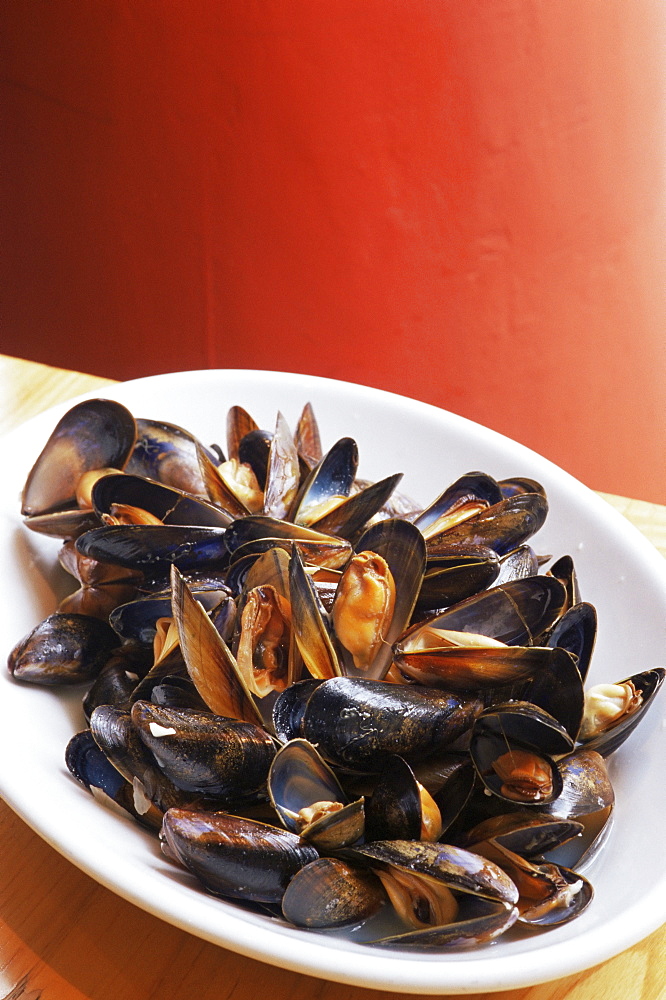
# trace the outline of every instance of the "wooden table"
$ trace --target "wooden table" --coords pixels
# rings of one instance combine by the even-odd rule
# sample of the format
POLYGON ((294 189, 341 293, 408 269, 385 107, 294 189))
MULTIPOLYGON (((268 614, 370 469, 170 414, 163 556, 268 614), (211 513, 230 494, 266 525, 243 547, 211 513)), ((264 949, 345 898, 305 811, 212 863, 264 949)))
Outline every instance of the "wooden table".
MULTIPOLYGON (((3 859, 0 868, 0 986, 4 1000, 172 1000, 252 1000, 269 989, 271 1000, 397 1000, 410 995, 340 985, 272 967, 208 944, 147 914, 94 882, 41 840, 4 803, 0 802, 0 839, 3 859)), ((637 945, 599 967, 568 978, 527 989, 491 994, 505 1000, 657 1000, 666 996, 666 926, 637 945)), ((0 431, 5 432, 41 410, 79 394, 112 384, 108 380, 0 356, 0 431)), ((666 507, 604 494, 605 498, 637 525, 666 557, 666 507)))

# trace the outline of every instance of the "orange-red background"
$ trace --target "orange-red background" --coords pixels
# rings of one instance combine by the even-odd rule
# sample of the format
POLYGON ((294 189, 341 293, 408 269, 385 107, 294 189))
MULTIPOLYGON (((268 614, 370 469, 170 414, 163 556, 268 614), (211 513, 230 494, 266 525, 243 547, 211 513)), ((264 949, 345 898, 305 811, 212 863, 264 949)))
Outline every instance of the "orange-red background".
POLYGON ((361 382, 415 396, 481 421, 541 451, 595 488, 666 503, 666 8, 659 0, 199 0, 11 0, 1 6, 4 212, 1 351, 119 378, 197 367, 252 367, 310 372, 361 382))

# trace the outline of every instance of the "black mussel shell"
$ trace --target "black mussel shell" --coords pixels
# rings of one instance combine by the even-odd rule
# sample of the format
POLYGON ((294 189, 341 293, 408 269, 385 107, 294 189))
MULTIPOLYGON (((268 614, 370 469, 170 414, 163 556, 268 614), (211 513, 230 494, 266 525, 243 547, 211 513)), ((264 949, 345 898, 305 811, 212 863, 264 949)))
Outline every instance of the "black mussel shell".
POLYGON ((458 697, 432 689, 359 679, 336 677, 321 683, 310 696, 302 719, 302 735, 316 745, 324 758, 334 764, 353 770, 373 772, 381 770, 389 758, 397 752, 411 762, 433 754, 448 746, 468 729, 481 706, 477 699, 458 697))
POLYGON ((113 525, 91 530, 77 539, 76 545, 79 552, 100 560, 138 569, 150 575, 168 576, 172 563, 184 571, 224 563, 227 558, 224 528, 183 526, 177 525, 113 525))
POLYGON ((130 455, 136 436, 136 425, 132 415, 122 404, 109 400, 95 399, 76 404, 59 421, 28 476, 22 495, 22 514, 26 516, 40 515, 54 510, 75 507, 77 485, 83 473, 109 467, 122 468, 130 455))
POLYGON ((49 616, 18 643, 9 656, 8 667, 13 676, 18 680, 47 685, 74 684, 95 678, 119 643, 118 636, 106 622, 86 615, 57 613, 49 616))
POLYGON ((274 740, 260 727, 252 724, 219 717, 209 712, 163 706, 144 701, 136 701, 132 707, 132 722, 160 768, 175 786, 183 790, 226 800, 230 803, 253 799, 265 784, 270 766, 276 751, 274 740))
POLYGON ((386 901, 386 896, 379 879, 370 872, 357 869, 342 861, 334 858, 320 858, 301 869, 291 880, 282 900, 282 911, 285 919, 296 926, 312 929, 328 929, 360 924, 377 912, 386 901))
POLYGON ((263 823, 221 812, 203 812, 174 808, 165 814, 161 837, 165 851, 195 875, 209 892, 226 897, 279 904, 290 881, 299 870, 319 856, 315 848, 292 833, 263 823))

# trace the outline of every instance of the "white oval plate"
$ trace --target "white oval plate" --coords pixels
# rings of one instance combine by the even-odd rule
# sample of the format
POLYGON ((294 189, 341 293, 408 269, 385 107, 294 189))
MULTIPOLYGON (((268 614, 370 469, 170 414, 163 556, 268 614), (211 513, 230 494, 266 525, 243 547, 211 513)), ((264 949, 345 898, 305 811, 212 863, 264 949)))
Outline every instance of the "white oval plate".
MULTIPOLYGON (((205 939, 278 966, 349 984, 403 992, 462 994, 520 988, 572 974, 610 958, 656 929, 666 919, 666 873, 661 832, 666 822, 666 733, 663 695, 610 765, 617 796, 615 823, 609 841, 586 872, 596 888, 592 906, 576 921, 548 932, 509 937, 469 952, 428 955, 377 950, 340 938, 299 931, 242 910, 206 894, 161 857, 156 840, 129 821, 98 805, 66 771, 63 752, 71 734, 83 727, 79 689, 64 693, 15 683, 4 669, 0 676, 0 791, 11 807, 57 850, 101 883, 146 910, 205 939)), ((551 512, 535 543, 540 553, 573 555, 584 599, 597 605, 600 632, 589 680, 610 682, 664 662, 664 624, 666 620, 666 563, 640 533, 587 488, 534 452, 477 424, 425 404, 377 390, 321 378, 269 372, 211 370, 158 376, 117 385, 104 393, 126 404, 136 416, 165 419, 188 428, 206 443, 224 442, 226 411, 233 403, 245 406, 263 427, 272 428, 279 408, 293 427, 305 402, 315 405, 325 449, 342 436, 355 436, 360 446, 360 475, 373 480, 403 470, 402 490, 425 504, 461 473, 480 468, 498 478, 517 475, 537 478, 547 488, 551 512)), ((5 652, 52 610, 68 586, 55 561, 59 543, 27 531, 20 522, 19 494, 28 471, 59 417, 72 405, 71 401, 34 418, 4 439, 1 497, 0 565, 4 596, 0 604, 0 634, 5 652)))

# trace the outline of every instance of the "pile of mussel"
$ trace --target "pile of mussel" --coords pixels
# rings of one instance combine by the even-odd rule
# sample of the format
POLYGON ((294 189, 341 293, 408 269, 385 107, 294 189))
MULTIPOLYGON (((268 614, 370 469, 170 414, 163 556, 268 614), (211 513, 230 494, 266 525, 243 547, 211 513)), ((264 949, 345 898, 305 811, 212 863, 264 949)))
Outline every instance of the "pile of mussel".
POLYGON ((273 432, 265 431, 238 405, 228 412, 225 452, 166 422, 137 419, 118 403, 96 399, 76 405, 59 422, 27 479, 22 500, 26 526, 63 539, 60 561, 79 588, 12 650, 8 665, 15 679, 43 684, 87 683, 83 707, 87 724, 65 749, 69 770, 96 798, 157 833, 166 856, 192 873, 209 892, 307 929, 363 928, 362 940, 375 946, 416 949, 458 948, 490 942, 514 924, 533 929, 557 926, 584 911, 593 889, 578 870, 608 832, 614 797, 605 762, 639 722, 663 681, 664 669, 648 669, 620 681, 584 690, 597 627, 594 606, 581 600, 573 559, 540 557, 530 544, 549 508, 543 488, 531 479, 496 480, 479 471, 463 475, 423 510, 397 491, 401 475, 370 483, 359 479, 357 443, 344 437, 323 454, 316 419, 308 404, 293 434, 280 414, 273 432), (574 868, 561 863, 564 851, 574 858, 574 868))

